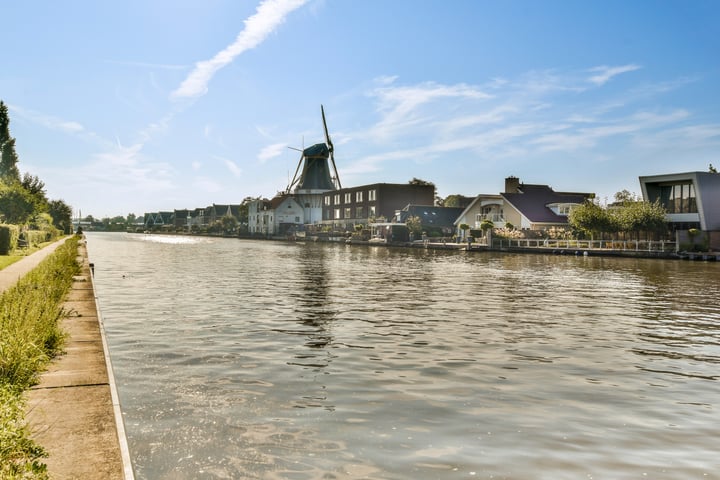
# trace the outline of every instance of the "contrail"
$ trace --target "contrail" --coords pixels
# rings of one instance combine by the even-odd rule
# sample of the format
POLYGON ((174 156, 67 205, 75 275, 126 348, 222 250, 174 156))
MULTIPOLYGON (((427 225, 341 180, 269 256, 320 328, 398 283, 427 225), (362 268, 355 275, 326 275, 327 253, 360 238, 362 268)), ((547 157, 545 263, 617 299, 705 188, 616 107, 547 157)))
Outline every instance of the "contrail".
POLYGON ((208 91, 207 85, 217 71, 230 63, 240 54, 257 46, 284 21, 288 14, 305 4, 308 0, 265 0, 257 8, 255 14, 245 20, 245 27, 238 35, 235 42, 216 54, 212 59, 197 62, 194 69, 176 90, 171 93, 171 98, 175 99, 196 97, 204 95, 208 91))

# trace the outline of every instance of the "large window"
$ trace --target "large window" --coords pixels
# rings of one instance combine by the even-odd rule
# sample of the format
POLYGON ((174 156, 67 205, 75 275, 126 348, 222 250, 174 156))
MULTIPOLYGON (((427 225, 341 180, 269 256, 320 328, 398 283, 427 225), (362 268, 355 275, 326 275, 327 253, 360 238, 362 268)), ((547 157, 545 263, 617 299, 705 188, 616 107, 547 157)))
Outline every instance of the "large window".
POLYGON ((376 190, 374 189, 368 191, 368 200, 371 201, 375 201, 376 199, 376 190))
POLYGON ((357 218, 359 219, 364 217, 364 208, 362 207, 356 207, 356 213, 355 218, 357 218))
POLYGON ((329 206, 331 205, 331 197, 332 196, 328 195, 324 197, 324 205, 329 206))
POLYGON ((345 203, 347 204, 351 203, 352 196, 351 193, 347 192, 349 193, 345 193, 345 203))
POLYGON ((342 217, 340 217, 341 210, 339 208, 335 208, 334 211, 334 219, 338 220, 342 217))
POLYGON ((363 192, 361 191, 357 191, 356 194, 356 202, 362 202, 363 200, 363 192))
POLYGON ((345 219, 352 218, 351 207, 350 209, 349 207, 344 209, 344 217, 345 219))
POLYGON ((693 183, 678 183, 680 184, 664 185, 660 185, 660 203, 666 209, 668 213, 697 213, 696 193, 693 183))
POLYGON ((368 216, 371 217, 375 217, 376 215, 376 208, 374 205, 368 207, 368 216))
POLYGON ((340 194, 335 194, 334 197, 334 203, 335 205, 339 205, 340 203, 340 194))

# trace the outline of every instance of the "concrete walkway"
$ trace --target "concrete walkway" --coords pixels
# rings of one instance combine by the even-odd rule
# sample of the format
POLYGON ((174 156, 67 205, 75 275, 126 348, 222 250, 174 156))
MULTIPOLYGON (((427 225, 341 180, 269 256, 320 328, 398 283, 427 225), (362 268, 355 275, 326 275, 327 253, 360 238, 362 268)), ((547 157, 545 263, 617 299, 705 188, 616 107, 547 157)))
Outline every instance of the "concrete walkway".
MULTIPOLYGON (((27 419, 33 439, 48 452, 49 457, 45 459, 50 477, 54 479, 103 479, 132 480, 133 476, 111 366, 108 360, 107 348, 96 304, 93 284, 85 243, 81 242, 78 252, 78 260, 81 264, 81 271, 74 279, 72 289, 63 306, 69 314, 61 325, 68 335, 65 344, 65 353, 53 361, 36 386, 28 392, 27 419)), ((32 269, 65 241, 61 240, 0 271, 0 289, 7 288, 32 269)))

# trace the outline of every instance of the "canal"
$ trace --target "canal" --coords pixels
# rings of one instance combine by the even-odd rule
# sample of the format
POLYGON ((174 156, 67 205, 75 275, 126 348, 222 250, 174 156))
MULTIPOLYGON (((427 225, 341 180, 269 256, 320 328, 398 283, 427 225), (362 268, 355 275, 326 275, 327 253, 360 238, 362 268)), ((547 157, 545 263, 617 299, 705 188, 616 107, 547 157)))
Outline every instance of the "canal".
POLYGON ((90 261, 95 264, 96 289, 107 335, 137 479, 440 479, 717 478, 720 425, 720 264, 688 261, 440 251, 329 244, 268 242, 218 238, 89 232, 87 236, 90 261))

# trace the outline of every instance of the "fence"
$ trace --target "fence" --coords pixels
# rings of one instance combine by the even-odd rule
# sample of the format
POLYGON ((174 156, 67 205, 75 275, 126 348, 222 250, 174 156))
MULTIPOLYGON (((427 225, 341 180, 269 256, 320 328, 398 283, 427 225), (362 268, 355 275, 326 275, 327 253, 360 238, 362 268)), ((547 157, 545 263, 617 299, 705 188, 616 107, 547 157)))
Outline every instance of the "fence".
POLYGON ((559 249, 613 250, 641 251, 656 252, 672 252, 676 251, 676 242, 666 241, 646 241, 642 240, 638 241, 599 240, 531 239, 516 239, 492 238, 492 248, 534 248, 559 249))

